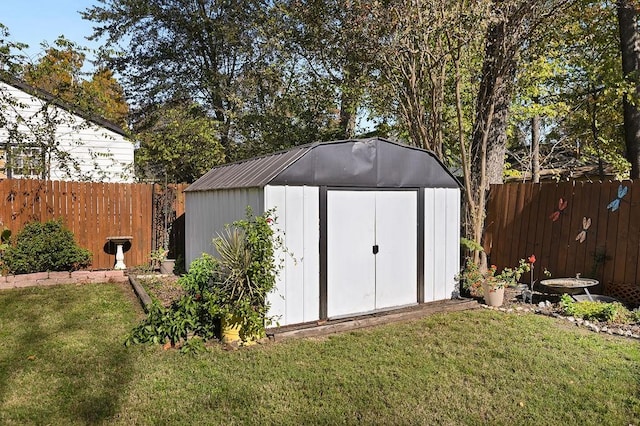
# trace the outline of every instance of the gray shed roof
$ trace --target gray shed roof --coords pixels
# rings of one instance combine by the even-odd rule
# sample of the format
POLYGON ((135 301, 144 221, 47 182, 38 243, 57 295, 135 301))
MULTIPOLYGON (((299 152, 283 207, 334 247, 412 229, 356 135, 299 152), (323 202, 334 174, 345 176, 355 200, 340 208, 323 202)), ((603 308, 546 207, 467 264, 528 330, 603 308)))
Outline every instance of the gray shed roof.
POLYGON ((461 185, 432 152, 378 138, 370 138, 316 143, 292 148, 286 151, 215 167, 187 188, 187 192, 238 188, 263 187, 269 184, 276 185, 301 185, 376 188, 424 187, 431 188, 457 188, 461 185))

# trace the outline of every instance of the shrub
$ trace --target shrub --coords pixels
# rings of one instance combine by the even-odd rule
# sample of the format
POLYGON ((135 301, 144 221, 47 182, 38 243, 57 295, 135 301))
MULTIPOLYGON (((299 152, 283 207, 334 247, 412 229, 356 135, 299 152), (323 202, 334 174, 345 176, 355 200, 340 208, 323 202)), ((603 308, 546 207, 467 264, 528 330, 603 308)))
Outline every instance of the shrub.
POLYGON ((606 303, 595 301, 586 301, 576 302, 569 296, 565 294, 561 298, 560 305, 564 314, 587 320, 593 320, 605 322, 628 323, 632 321, 632 313, 619 302, 606 303))
POLYGON ((275 235, 272 226, 276 218, 272 218, 274 211, 270 210, 259 216, 253 216, 252 210, 248 207, 245 219, 234 222, 232 226, 227 228, 225 233, 214 240, 214 245, 220 257, 220 273, 216 280, 215 285, 220 298, 220 315, 233 326, 240 326, 240 338, 244 340, 264 335, 265 327, 274 320, 267 315, 270 306, 266 298, 267 294, 275 287, 277 274, 282 265, 275 257, 276 250, 288 252, 279 236, 275 235))
POLYGON ((467 258, 465 266, 461 272, 461 273, 456 276, 456 278, 460 283, 463 289, 474 294, 478 294, 482 289, 482 284, 485 278, 480 271, 478 265, 471 258, 467 258))
POLYGON ((277 273, 280 267, 274 256, 276 249, 285 252, 281 239, 274 235, 271 225, 274 221, 271 210, 255 218, 248 209, 246 219, 234 222, 223 236, 216 239, 214 243, 220 259, 204 254, 192 262, 188 272, 178 280, 187 293, 166 309, 155 302, 150 308, 147 318, 133 329, 125 341, 126 345, 141 343, 163 343, 168 341, 173 345, 180 345, 183 352, 198 352, 202 347, 202 343, 220 334, 221 320, 230 321, 232 326, 240 326, 240 337, 244 340, 264 335, 265 327, 272 320, 267 317, 269 306, 266 296, 275 286, 277 273), (196 336, 199 340, 189 343, 196 336))
POLYGON ((18 274, 36 272, 77 270, 91 264, 91 253, 87 250, 78 246, 75 241, 73 233, 64 226, 61 219, 44 222, 33 222, 28 224, 17 234, 15 244, 8 248, 3 256, 3 261, 10 272, 18 274))
POLYGON ((211 339, 218 334, 219 322, 217 318, 219 307, 219 296, 214 290, 213 283, 219 269, 217 260, 208 254, 203 254, 200 258, 196 259, 191 263, 189 272, 179 279, 179 283, 187 292, 166 309, 156 301, 150 306, 145 320, 135 327, 125 340, 125 345, 144 343, 164 343, 168 341, 173 345, 183 344, 181 350, 194 352, 200 349, 200 345, 189 345, 188 342, 195 336, 205 340, 211 339))

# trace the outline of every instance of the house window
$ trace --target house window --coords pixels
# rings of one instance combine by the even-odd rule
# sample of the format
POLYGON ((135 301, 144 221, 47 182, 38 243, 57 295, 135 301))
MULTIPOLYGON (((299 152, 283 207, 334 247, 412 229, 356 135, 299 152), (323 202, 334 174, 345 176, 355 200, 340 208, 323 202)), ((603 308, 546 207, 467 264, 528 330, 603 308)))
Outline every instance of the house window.
POLYGON ((42 149, 38 147, 20 147, 14 146, 1 151, 0 164, 0 177, 17 178, 41 178, 44 174, 45 169, 44 165, 42 149))
POLYGON ((8 177, 7 163, 6 154, 6 150, 2 149, 1 151, 0 149, 0 179, 4 179, 8 177))

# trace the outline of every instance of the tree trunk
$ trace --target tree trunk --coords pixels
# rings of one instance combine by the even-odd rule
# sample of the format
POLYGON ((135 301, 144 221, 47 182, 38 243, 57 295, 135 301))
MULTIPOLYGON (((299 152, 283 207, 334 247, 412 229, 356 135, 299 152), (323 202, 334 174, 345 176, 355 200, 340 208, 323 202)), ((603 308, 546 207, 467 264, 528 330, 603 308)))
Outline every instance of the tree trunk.
MULTIPOLYGON (((640 68, 640 52, 639 39, 637 27, 637 16, 635 8, 633 4, 630 0, 617 0, 617 14, 619 26, 620 45, 624 78, 630 80, 634 83, 635 91, 630 97, 636 97, 640 95, 640 87, 638 83, 638 72, 640 68)), ((635 179, 640 178, 640 110, 630 102, 628 98, 630 95, 625 95, 623 100, 626 153, 627 158, 631 165, 631 171, 630 178, 635 179)))
POLYGON ((340 137, 347 139, 353 138, 355 134, 357 102, 349 95, 343 92, 341 99, 341 103, 339 117, 339 126, 341 133, 340 137))
POLYGON ((531 120, 531 139, 532 171, 532 180, 535 184, 540 182, 540 154, 539 150, 540 138, 540 130, 541 120, 539 115, 535 115, 531 120))
POLYGON ((471 213, 471 229, 469 233, 472 239, 480 244, 484 231, 486 208, 489 184, 503 184, 503 172, 507 138, 506 134, 511 96, 516 67, 516 55, 509 53, 519 49, 520 42, 519 37, 506 34, 512 24, 507 19, 490 25, 487 34, 483 67, 476 107, 476 114, 471 141, 471 178, 474 203, 471 213))

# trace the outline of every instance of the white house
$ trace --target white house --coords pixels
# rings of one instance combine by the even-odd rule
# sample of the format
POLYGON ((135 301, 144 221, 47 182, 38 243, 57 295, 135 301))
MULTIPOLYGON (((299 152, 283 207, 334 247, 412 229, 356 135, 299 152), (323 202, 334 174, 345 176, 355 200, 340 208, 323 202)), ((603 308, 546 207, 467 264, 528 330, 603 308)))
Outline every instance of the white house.
POLYGON ((47 93, 9 76, 0 74, 0 178, 39 178, 53 180, 97 181, 108 182, 132 182, 134 177, 134 144, 126 138, 124 131, 116 125, 99 117, 84 114, 47 93))
POLYGON ((455 294, 455 276, 459 270, 460 208, 460 184, 431 152, 375 138, 319 143, 296 147, 286 151, 214 168, 186 189, 186 260, 188 264, 204 252, 213 252, 212 239, 224 229, 224 225, 243 218, 248 205, 256 215, 275 208, 276 226, 291 256, 284 256, 285 264, 277 279, 277 289, 269 296, 271 316, 276 316, 281 326, 364 314, 416 304, 449 299, 455 294))

